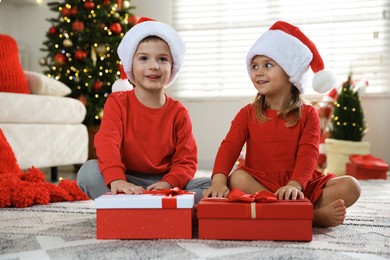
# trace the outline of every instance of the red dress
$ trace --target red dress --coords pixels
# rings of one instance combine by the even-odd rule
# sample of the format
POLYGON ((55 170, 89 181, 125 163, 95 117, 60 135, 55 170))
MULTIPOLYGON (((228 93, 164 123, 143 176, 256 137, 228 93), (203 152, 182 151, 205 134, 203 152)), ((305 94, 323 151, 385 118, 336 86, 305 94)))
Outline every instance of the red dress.
POLYGON ((213 171, 213 175, 217 173, 222 173, 228 176, 241 151, 244 144, 246 143, 246 149, 245 166, 240 168, 248 173, 273 193, 279 188, 286 185, 290 180, 294 180, 298 182, 302 185, 305 196, 313 203, 318 199, 326 182, 331 178, 336 176, 332 174, 324 175, 320 172, 316 170, 317 161, 319 154, 320 123, 316 109, 310 105, 303 105, 302 111, 302 115, 298 123, 292 127, 285 127, 286 120, 283 117, 278 115, 278 111, 267 109, 266 116, 271 119, 265 122, 260 122, 256 119, 254 106, 250 104, 241 109, 232 122, 230 130, 221 144, 216 157, 213 171))

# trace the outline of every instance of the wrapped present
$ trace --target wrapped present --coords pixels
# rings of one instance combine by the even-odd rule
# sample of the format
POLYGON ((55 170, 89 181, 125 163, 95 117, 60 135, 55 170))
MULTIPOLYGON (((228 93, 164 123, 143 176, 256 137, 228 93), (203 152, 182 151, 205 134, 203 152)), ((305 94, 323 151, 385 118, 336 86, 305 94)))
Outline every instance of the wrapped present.
POLYGON ((240 191, 236 189, 232 189, 228 198, 211 198, 203 199, 198 203, 197 212, 199 224, 199 239, 243 240, 267 240, 312 241, 312 230, 313 208, 312 204, 308 199, 296 200, 278 200, 274 194, 266 191, 259 192, 253 195, 244 194, 240 191))
POLYGON ((148 191, 140 195, 116 194, 118 195, 107 194, 95 199, 94 204, 97 211, 96 224, 96 235, 97 239, 158 239, 163 238, 170 239, 179 238, 188 239, 192 238, 192 229, 193 209, 195 201, 195 194, 191 192, 182 191, 178 189, 166 190, 148 191))
POLYGON ((346 173, 358 179, 387 179, 387 172, 389 169, 389 165, 379 158, 377 158, 369 154, 363 155, 359 155, 350 155, 348 159, 351 161, 346 164, 346 173))

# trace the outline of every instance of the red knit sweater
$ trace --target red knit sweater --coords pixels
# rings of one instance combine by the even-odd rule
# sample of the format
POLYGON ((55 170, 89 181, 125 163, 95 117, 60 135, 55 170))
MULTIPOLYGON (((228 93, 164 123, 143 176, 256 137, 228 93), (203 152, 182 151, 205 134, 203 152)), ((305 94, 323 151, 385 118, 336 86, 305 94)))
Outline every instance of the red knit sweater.
POLYGON ((162 180, 168 182, 173 187, 184 188, 188 181, 194 177, 197 166, 197 147, 192 132, 192 125, 188 111, 181 103, 166 96, 166 102, 164 106, 157 109, 146 107, 139 102, 133 91, 117 92, 111 93, 106 102, 99 132, 95 135, 95 146, 98 159, 98 164, 107 185, 118 179, 126 180, 125 171, 150 174, 160 174, 167 173, 162 180))
MULTIPOLYGON (((286 122, 282 117, 277 115, 277 111, 273 110, 267 110, 266 115, 272 119, 266 122, 259 123, 255 115, 255 110, 252 104, 249 104, 241 109, 232 122, 231 127, 226 137, 222 142, 217 154, 213 172, 213 174, 220 173, 229 174, 240 153, 243 146, 246 141, 246 153, 245 166, 260 172, 276 176, 280 174, 287 174, 291 180, 298 181, 305 189, 307 182, 313 178, 317 163, 320 132, 319 118, 315 108, 309 105, 304 105, 302 111, 302 117, 294 127, 285 127, 286 122)), ((261 179, 260 175, 257 179, 261 179)))

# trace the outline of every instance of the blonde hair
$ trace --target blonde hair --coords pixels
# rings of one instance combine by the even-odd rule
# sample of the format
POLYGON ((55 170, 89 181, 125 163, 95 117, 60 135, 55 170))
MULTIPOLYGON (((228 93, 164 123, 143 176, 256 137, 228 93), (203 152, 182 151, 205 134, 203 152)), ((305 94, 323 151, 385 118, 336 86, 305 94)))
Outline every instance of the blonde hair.
MULTIPOLYGON (((288 103, 284 104, 278 114, 283 116, 286 121, 286 127, 291 127, 297 124, 301 117, 301 113, 302 107, 306 102, 301 96, 299 90, 294 86, 292 86, 291 91, 291 97, 288 103)), ((270 120, 265 113, 268 108, 266 101, 264 96, 258 93, 255 98, 252 104, 255 108, 256 117, 259 122, 264 122, 270 120)))

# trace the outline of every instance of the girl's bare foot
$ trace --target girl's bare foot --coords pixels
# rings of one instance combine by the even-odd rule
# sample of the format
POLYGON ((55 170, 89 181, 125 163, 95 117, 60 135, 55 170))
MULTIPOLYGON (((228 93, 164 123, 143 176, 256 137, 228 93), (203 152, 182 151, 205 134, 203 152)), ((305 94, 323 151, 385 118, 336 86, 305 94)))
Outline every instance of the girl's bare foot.
POLYGON ((322 227, 334 227, 343 224, 345 218, 346 212, 345 202, 341 199, 338 199, 320 208, 315 209, 314 211, 313 226, 322 227))

